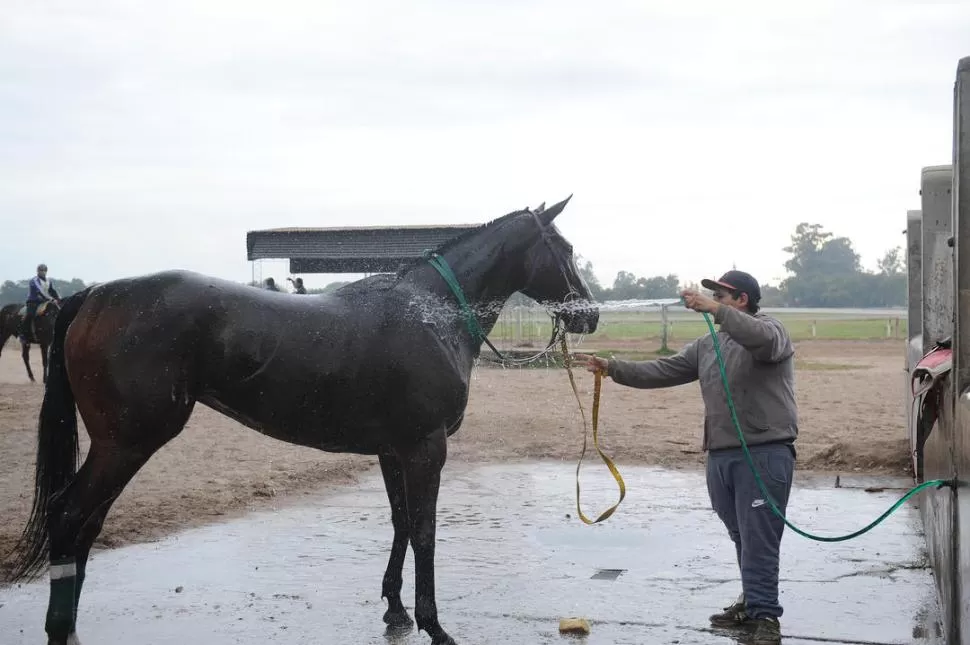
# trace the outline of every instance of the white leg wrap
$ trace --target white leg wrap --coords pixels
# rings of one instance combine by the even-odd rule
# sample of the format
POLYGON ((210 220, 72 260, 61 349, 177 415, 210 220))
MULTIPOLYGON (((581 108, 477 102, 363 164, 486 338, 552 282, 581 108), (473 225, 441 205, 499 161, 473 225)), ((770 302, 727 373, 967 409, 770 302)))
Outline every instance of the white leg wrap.
POLYGON ((57 580, 69 577, 76 577, 76 563, 72 561, 72 562, 54 565, 50 565, 50 580, 57 580))

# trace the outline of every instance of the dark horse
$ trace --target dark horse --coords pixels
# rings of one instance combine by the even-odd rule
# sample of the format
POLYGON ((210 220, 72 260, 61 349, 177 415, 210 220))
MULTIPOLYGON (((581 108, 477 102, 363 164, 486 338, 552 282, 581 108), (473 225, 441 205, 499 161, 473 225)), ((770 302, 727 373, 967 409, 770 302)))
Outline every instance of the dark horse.
POLYGON ((330 295, 293 297, 181 271, 120 280, 89 288, 65 300, 56 322, 50 376, 40 414, 34 506, 20 546, 13 579, 22 581, 40 573, 49 561, 50 597, 46 621, 49 644, 74 643, 77 607, 89 552, 113 501, 152 454, 179 434, 198 401, 270 437, 326 451, 378 455, 390 504, 393 540, 381 591, 389 605, 383 620, 396 628, 413 624, 401 600, 402 568, 409 541, 415 560, 415 620, 436 645, 455 643, 440 625, 436 605, 434 567, 436 512, 441 470, 447 457, 447 437, 459 429, 467 402, 471 372, 485 334, 493 328, 503 304, 517 290, 548 306, 563 332, 592 333, 599 316, 575 264, 571 247, 551 222, 569 199, 545 210, 513 212, 458 237, 393 275, 380 275, 355 282, 330 295), (79 471, 76 408, 83 420, 92 444, 79 471))
MULTIPOLYGON (((27 343, 22 343, 22 356, 30 381, 35 382, 29 359, 30 346, 32 342, 40 345, 42 361, 42 377, 43 383, 47 383, 48 369, 48 350, 52 342, 54 331, 54 322, 59 309, 57 302, 51 301, 47 303, 42 303, 33 319, 33 329, 28 331, 29 335, 27 343)), ((16 335, 22 316, 20 311, 25 305, 19 304, 9 304, 0 308, 0 353, 10 337, 16 335)))

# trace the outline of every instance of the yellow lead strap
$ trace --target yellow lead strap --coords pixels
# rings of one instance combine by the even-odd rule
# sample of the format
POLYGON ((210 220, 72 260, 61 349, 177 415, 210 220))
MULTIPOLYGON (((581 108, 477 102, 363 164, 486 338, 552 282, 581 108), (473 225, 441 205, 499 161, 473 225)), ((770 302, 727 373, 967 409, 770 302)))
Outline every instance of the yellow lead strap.
POLYGON ((594 446, 616 481, 620 492, 619 500, 611 507, 605 511, 596 520, 591 520, 582 512, 580 502, 580 483, 579 478, 580 468, 587 449, 587 427, 585 413, 572 372, 570 355, 568 351, 565 334, 561 338, 564 365, 567 371, 573 391, 579 405, 584 427, 582 452, 576 470, 576 494, 577 512, 581 520, 588 525, 598 523, 607 519, 613 514, 625 497, 626 490, 624 481, 614 463, 600 448, 598 442, 598 416, 602 377, 602 371, 595 372, 594 394, 592 414, 593 436, 594 446))

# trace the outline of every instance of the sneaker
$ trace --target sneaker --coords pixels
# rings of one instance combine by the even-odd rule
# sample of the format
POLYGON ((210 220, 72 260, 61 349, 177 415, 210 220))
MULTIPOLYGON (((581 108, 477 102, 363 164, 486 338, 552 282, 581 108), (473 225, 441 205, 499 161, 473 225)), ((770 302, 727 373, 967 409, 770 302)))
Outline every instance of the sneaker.
POLYGON ((753 645, 776 645, 781 643, 781 639, 780 624, 778 619, 774 617, 762 617, 764 618, 750 619, 750 625, 756 628, 750 642, 753 645))
POLYGON ((745 612, 745 605, 743 593, 734 604, 724 608, 723 612, 717 614, 711 615, 709 619, 711 624, 716 627, 727 628, 737 628, 745 626, 750 619, 745 612))

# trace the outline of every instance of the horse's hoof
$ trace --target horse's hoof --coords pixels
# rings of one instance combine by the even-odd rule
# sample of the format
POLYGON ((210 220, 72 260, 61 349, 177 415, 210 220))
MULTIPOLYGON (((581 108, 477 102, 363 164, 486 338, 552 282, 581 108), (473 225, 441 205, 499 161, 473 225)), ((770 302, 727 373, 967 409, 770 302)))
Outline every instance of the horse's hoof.
POLYGON ((66 639, 59 639, 49 638, 48 645, 81 645, 81 643, 77 636, 76 632, 72 632, 66 639))
POLYGON ((444 633, 440 638, 432 641, 432 645, 458 645, 451 637, 444 633))
POLYGON ((411 628, 414 624, 412 619, 405 610, 394 610, 388 609, 385 613, 383 617, 384 622, 388 625, 388 627, 396 630, 407 629, 411 628))

